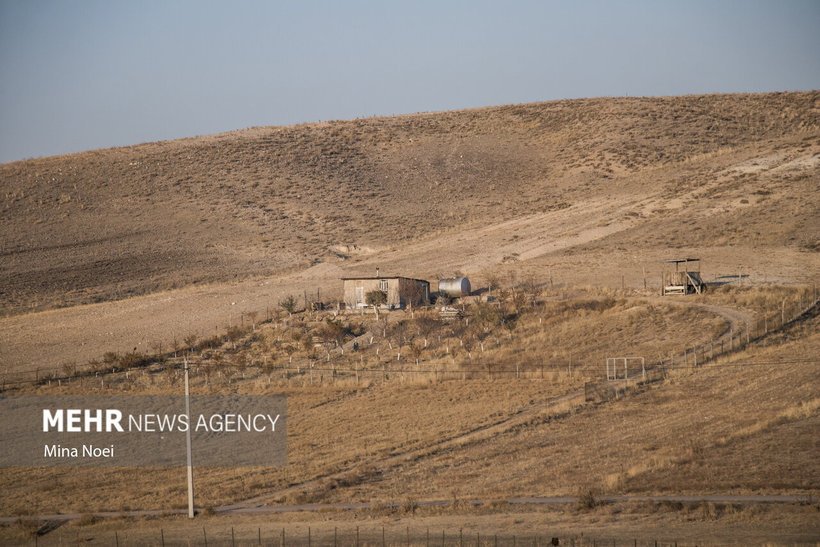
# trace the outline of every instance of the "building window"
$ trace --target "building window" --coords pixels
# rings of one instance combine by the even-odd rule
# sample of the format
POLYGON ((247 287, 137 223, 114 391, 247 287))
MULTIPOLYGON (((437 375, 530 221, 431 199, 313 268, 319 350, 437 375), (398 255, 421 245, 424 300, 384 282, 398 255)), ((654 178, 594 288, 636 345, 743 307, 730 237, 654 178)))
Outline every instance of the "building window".
POLYGON ((386 292, 388 291, 388 281, 386 280, 379 280, 379 290, 386 292))

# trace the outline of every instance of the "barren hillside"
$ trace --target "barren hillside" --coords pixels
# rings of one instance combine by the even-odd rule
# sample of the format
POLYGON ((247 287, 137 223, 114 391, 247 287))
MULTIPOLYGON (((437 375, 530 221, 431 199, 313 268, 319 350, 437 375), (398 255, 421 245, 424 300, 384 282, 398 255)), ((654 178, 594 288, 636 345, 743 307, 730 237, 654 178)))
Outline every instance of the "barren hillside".
MULTIPOLYGON (((564 521, 564 538, 607 527, 636 544, 635 530, 747 543, 818 537, 816 505, 698 501, 700 495, 788 495, 791 502, 817 496, 818 348, 817 284, 820 273, 820 92, 578 100, 268 128, 0 165, 0 376, 5 393, 126 394, 180 392, 180 363, 191 364, 193 393, 288 393, 288 466, 274 468, 198 468, 199 523, 230 526, 247 517, 259 539, 277 519, 265 511, 294 504, 301 524, 336 540, 337 523, 366 530, 374 523, 402 528, 407 545, 430 523, 473 514, 483 533, 547 530, 564 521), (493 278, 492 302, 460 303, 464 316, 444 321, 437 310, 416 308, 375 314, 313 310, 307 298, 338 299, 343 275, 375 272, 431 279, 463 271, 484 292, 493 278), (658 297, 659 275, 666 259, 697 256, 710 290, 697 296, 658 297), (620 354, 642 364, 621 384, 609 383, 607 359, 620 354), (517 497, 578 496, 562 509, 513 506, 517 497), (310 502, 371 504, 362 510, 300 511, 310 502), (643 495, 690 495, 692 500, 648 502, 643 495), (295 295, 298 309, 285 313, 279 303, 295 295), (598 504, 602 496, 623 496, 623 500, 598 504)), ((0 542, 43 536, 62 544, 60 524, 13 517, 62 513, 103 544, 118 532, 163 529, 185 542, 174 516, 138 514, 97 524, 93 511, 173 510, 184 505, 184 475, 179 468, 155 468, 148 479, 139 468, 8 468, 0 472, 4 492, 0 542)))
MULTIPOLYGON (((722 250, 739 246, 783 251, 816 265, 820 225, 818 92, 769 94, 575 100, 282 127, 255 128, 224 134, 11 163, 0 166, 0 254, 0 310, 10 314, 121 298, 204 282, 225 282, 256 275, 277 275, 326 261, 354 270, 366 255, 387 265, 430 255, 423 242, 464 247, 478 230, 496 226, 505 237, 481 248, 504 249, 493 255, 444 261, 443 268, 470 268, 473 273, 497 264, 561 252, 650 251, 701 246, 722 250), (563 226, 570 238, 554 248, 543 241, 563 226), (521 234, 507 233, 503 221, 531 223, 521 234), (418 244, 422 256, 405 252, 418 244), (380 253, 396 249, 393 259, 380 253)), ((441 259, 413 274, 435 275, 441 259)))

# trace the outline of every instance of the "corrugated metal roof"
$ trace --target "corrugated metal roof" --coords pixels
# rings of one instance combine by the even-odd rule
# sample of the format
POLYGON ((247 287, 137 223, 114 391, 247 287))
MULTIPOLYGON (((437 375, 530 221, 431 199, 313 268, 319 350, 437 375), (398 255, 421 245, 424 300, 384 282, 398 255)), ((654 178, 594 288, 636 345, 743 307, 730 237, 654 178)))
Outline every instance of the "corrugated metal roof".
POLYGON ((411 278, 402 276, 362 276, 358 277, 345 277, 339 278, 344 281, 347 280, 379 280, 400 279, 404 279, 429 284, 429 281, 424 280, 415 278, 411 278))

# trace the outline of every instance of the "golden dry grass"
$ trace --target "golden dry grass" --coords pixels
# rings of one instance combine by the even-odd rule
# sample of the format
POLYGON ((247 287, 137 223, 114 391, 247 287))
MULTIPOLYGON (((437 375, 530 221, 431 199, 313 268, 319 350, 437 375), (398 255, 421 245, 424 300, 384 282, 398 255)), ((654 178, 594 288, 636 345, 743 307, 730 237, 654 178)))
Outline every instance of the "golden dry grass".
MULTIPOLYGON (((574 495, 580 486, 606 492, 677 493, 815 491, 817 471, 811 448, 818 417, 818 401, 813 389, 819 379, 814 365, 792 361, 791 356, 817 354, 817 318, 767 338, 745 351, 714 362, 714 368, 684 370, 663 383, 619 401, 585 406, 582 398, 572 397, 549 402, 581 388, 585 380, 602 378, 602 366, 577 367, 572 377, 562 369, 541 376, 532 366, 527 374, 460 376, 457 371, 470 370, 470 359, 462 354, 454 366, 446 356, 423 364, 424 368, 447 367, 454 373, 444 382, 439 374, 411 374, 415 366, 407 356, 402 363, 369 364, 372 375, 332 380, 329 369, 282 378, 282 366, 306 365, 302 355, 291 364, 282 356, 267 373, 256 368, 224 367, 224 377, 194 374, 193 392, 287 393, 289 410, 288 465, 283 468, 210 468, 197 470, 197 494, 200 506, 214 506, 260 495, 285 503, 426 499, 501 498, 525 495, 574 495), (750 360, 767 362, 790 361, 782 365, 737 367, 731 364, 750 360), (765 450, 773 443, 786 447, 785 453, 765 450), (754 466, 736 463, 752 457, 754 466), (469 434, 488 427, 488 434, 469 434)), ((183 507, 186 477, 179 469, 150 469, 152 480, 146 482, 144 469, 69 468, 3 469, 2 513, 11 514, 183 507), (53 495, 59 492, 73 492, 69 498, 53 495)), ((494 358, 520 359, 522 372, 527 370, 527 347, 537 348, 554 334, 558 349, 578 348, 596 323, 617 348, 619 339, 607 330, 635 323, 640 335, 650 331, 651 346, 675 342, 681 324, 688 325, 702 313, 684 308, 642 304, 640 300, 597 299, 546 303, 524 313, 511 340, 506 330, 497 333, 501 346, 486 351, 494 358)), ((110 393, 173 392, 181 390, 178 375, 172 371, 152 374, 133 372, 127 381, 121 372, 104 380, 88 379, 85 384, 43 385, 35 389, 40 393, 110 393)), ((240 352, 256 353, 295 328, 265 323, 235 341, 221 345, 228 363, 240 352)), ((446 339, 431 341, 429 353, 442 352, 446 339)), ((376 344, 388 351, 385 340, 377 336, 376 344)), ((193 354, 194 368, 206 363, 193 354)), ((587 349, 595 355, 597 342, 587 349)))
POLYGON ((599 249, 747 245, 817 249, 817 201, 815 187, 818 149, 817 92, 803 93, 574 100, 417 115, 253 129, 203 137, 10 163, 0 166, 0 214, 3 218, 2 313, 10 314, 121 298, 184 286, 302 269, 319 261, 348 263, 425 236, 563 209, 571 205, 633 197, 632 208, 594 220, 601 230, 625 217, 636 223, 622 234, 586 244, 587 252, 599 249))
MULTIPOLYGON (((1 252, 0 287, 3 372, 92 365, 102 370, 196 334, 194 392, 288 393, 290 462, 285 468, 198 468, 197 503, 207 508, 257 496, 270 503, 373 501, 369 518, 396 518, 384 501, 401 501, 413 515, 414 500, 612 493, 817 493, 818 374, 815 364, 793 359, 819 353, 818 318, 804 320, 700 369, 669 371, 666 380, 610 402, 586 405, 577 395, 585 381, 602 379, 604 358, 636 354, 653 361, 770 319, 806 300, 818 275, 820 133, 816 116, 818 93, 581 100, 272 128, 0 165, 1 252), (326 301, 338 297, 338 276, 372 271, 377 266, 407 275, 433 278, 463 270, 480 286, 495 276, 507 290, 534 285, 543 290, 534 307, 508 298, 501 309, 509 322, 438 327, 425 337, 415 319, 396 312, 383 327, 367 316, 346 316, 344 325, 356 334, 373 333, 356 351, 301 343, 307 331, 319 345, 323 316, 299 314, 247 329, 248 316, 289 295, 321 289, 326 301), (664 258, 703 257, 707 280, 727 284, 699 297, 661 301, 653 296, 664 258), (749 287, 736 287, 739 266, 749 287), (770 285, 804 283, 804 290, 770 285)), ((183 469, 10 468, 0 470, 0 514, 184 507, 185 479, 183 469)), ((655 505, 637 510, 638 524, 679 527, 701 522, 704 537, 749 537, 760 519, 805 538, 811 522, 805 511, 736 509, 708 505, 670 510, 655 505)), ((143 371, 26 388, 37 393, 178 393, 181 382, 168 357, 143 371)), ((597 507, 560 518, 567 530, 606 522, 622 532, 631 509, 597 507)), ((472 523, 494 522, 510 531, 519 518, 536 527, 556 519, 517 515, 502 503, 481 508, 472 523)), ((31 522, 0 530, 0 538, 31 534, 31 522)), ((110 523, 88 524, 81 529, 109 530, 110 523)), ((470 512, 457 504, 457 519, 470 512)))
MULTIPOLYGON (((757 505, 747 506, 718 503, 631 502, 600 505, 591 510, 579 510, 571 506, 514 506, 500 501, 474 506, 464 504, 442 508, 420 507, 410 514, 401 507, 393 509, 377 505, 361 510, 291 513, 275 515, 200 515, 193 521, 179 515, 157 517, 108 519, 92 524, 69 523, 38 539, 39 545, 58 545, 79 541, 92 545, 107 545, 118 540, 121 544, 158 545, 164 537, 167 544, 203 544, 206 535, 209 544, 230 544, 232 540, 241 545, 257 544, 260 535, 264 544, 278 545, 284 528, 286 544, 306 544, 309 530, 313 545, 354 544, 358 532, 359 544, 381 545, 383 527, 386 544, 395 545, 417 545, 440 544, 444 532, 447 545, 470 544, 479 539, 483 545, 515 545, 547 542, 557 536, 562 544, 574 544, 580 547, 616 543, 651 545, 677 544, 684 547, 736 544, 751 545, 812 545, 816 537, 816 505, 757 505)), ((0 528, 0 541, 13 544, 34 542, 32 533, 43 526, 29 519, 0 528)))

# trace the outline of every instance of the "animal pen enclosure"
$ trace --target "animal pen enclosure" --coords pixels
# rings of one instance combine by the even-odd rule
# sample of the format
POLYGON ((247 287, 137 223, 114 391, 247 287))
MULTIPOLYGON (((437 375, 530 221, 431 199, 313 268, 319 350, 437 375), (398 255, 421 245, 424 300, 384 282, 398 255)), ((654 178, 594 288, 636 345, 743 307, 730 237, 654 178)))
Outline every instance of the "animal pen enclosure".
POLYGON ((662 295, 680 294, 684 295, 689 294, 701 294, 705 288, 699 269, 699 263, 700 259, 697 258, 667 259, 666 263, 675 265, 675 271, 664 271, 662 278, 662 295))

